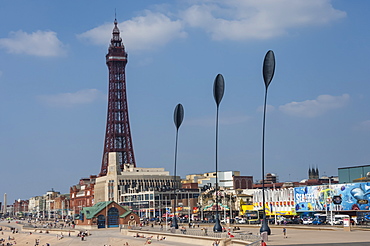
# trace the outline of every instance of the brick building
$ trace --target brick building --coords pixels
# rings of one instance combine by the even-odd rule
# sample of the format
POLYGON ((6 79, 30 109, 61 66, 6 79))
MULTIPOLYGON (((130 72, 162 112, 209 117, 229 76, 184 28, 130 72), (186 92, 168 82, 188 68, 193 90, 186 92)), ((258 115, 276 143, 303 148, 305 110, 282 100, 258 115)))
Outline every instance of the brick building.
POLYGON ((70 206, 70 194, 62 194, 54 199, 54 210, 58 217, 59 218, 64 218, 68 215, 70 206))
POLYGON ((80 179, 79 184, 70 187, 70 197, 69 208, 72 212, 73 215, 78 214, 79 214, 82 208, 85 207, 90 207, 94 205, 94 191, 95 183, 97 176, 95 175, 91 175, 89 176, 91 177, 87 178, 80 179))
POLYGON ((140 219, 138 215, 133 212, 128 208, 120 205, 113 201, 108 201, 104 202, 98 202, 93 206, 89 207, 85 207, 81 210, 77 220, 76 221, 76 229, 91 229, 104 228, 117 227, 120 225, 125 225, 134 226, 140 224, 140 219))
POLYGON ((14 210, 13 211, 15 216, 21 217, 26 215, 28 212, 28 207, 29 201, 27 200, 19 200, 21 199, 14 201, 13 206, 14 210))
POLYGON ((253 176, 233 176, 233 188, 236 189, 252 189, 253 187, 253 176))

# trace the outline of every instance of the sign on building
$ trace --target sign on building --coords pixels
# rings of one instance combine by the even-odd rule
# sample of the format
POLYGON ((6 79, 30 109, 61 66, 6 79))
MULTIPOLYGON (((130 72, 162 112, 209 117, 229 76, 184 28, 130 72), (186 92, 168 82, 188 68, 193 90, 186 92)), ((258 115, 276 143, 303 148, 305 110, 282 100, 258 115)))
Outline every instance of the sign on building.
POLYGON ((327 211, 332 210, 332 211, 365 210, 370 211, 370 183, 349 183, 347 184, 339 184, 315 186, 295 187, 294 190, 295 208, 297 212, 322 211, 327 211))

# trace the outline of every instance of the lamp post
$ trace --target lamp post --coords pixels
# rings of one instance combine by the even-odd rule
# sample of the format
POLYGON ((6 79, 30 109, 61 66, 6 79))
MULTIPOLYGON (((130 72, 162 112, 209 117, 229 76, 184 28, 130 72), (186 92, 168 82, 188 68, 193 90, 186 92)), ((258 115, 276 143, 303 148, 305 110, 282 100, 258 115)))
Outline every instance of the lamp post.
POLYGON ((216 213, 215 224, 213 230, 215 232, 222 232, 222 228, 220 222, 219 216, 218 201, 219 200, 218 195, 218 143, 218 123, 219 105, 222 99, 224 92, 224 79, 222 75, 218 74, 215 79, 213 89, 213 93, 216 104, 216 149, 215 153, 216 157, 215 159, 216 167, 216 190, 215 188, 216 196, 216 213))
POLYGON ((330 220, 332 226, 333 224, 333 210, 332 206, 333 200, 331 189, 331 180, 333 177, 334 176, 330 176, 329 179, 329 188, 330 200, 329 204, 330 208, 329 206, 330 212, 330 220))
POLYGON ((264 106, 263 117, 262 143, 262 189, 263 211, 263 219, 262 224, 260 230, 261 233, 266 232, 270 235, 271 231, 266 220, 265 201, 265 181, 264 174, 265 172, 264 165, 265 133, 265 125, 266 111, 267 93, 268 87, 271 82, 274 75, 275 65, 275 58, 274 54, 272 50, 269 50, 266 54, 264 59, 263 68, 263 75, 265 86, 264 106))
POLYGON ((176 193, 176 171, 177 153, 178 133, 179 127, 180 127, 183 120, 184 114, 184 110, 182 105, 180 104, 178 104, 175 109, 174 112, 174 121, 176 128, 176 132, 175 151, 174 172, 174 199, 173 210, 172 227, 175 227, 173 228, 178 229, 178 225, 176 217, 176 204, 177 200, 176 193))

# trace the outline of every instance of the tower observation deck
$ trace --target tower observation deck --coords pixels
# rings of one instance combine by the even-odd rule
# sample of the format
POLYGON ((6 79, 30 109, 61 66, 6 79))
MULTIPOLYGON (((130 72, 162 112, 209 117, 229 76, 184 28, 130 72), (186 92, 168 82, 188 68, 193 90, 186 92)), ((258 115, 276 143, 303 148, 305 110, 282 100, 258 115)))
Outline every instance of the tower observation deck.
POLYGON ((123 169, 123 164, 132 164, 136 167, 130 128, 129 119, 127 97, 126 90, 125 67, 127 63, 127 54, 121 38, 119 29, 117 26, 117 21, 115 18, 111 41, 106 58, 106 62, 109 72, 109 81, 108 104, 107 118, 105 140, 104 147, 101 170, 99 176, 105 176, 107 173, 109 152, 117 152, 121 169, 123 169))

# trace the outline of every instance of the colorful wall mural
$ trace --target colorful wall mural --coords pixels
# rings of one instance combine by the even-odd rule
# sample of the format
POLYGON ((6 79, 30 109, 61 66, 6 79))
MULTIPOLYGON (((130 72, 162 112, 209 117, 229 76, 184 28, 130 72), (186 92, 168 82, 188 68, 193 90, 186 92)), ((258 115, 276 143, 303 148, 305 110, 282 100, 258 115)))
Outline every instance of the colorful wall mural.
POLYGON ((322 211, 326 211, 361 210, 370 211, 370 183, 349 183, 347 184, 339 184, 315 186, 295 187, 294 192, 295 208, 297 212, 322 211))

